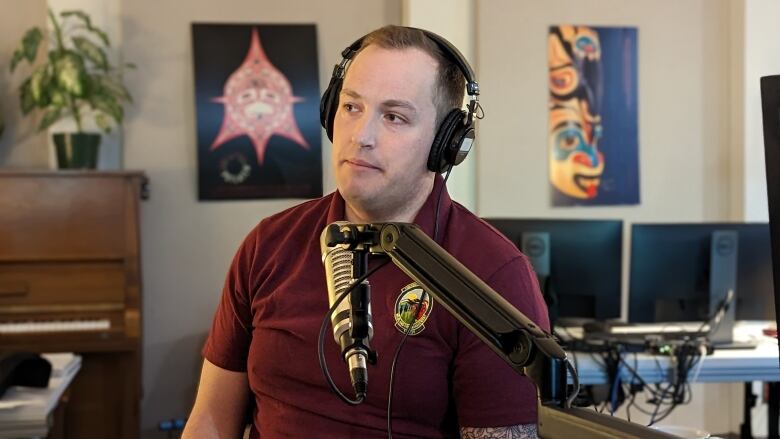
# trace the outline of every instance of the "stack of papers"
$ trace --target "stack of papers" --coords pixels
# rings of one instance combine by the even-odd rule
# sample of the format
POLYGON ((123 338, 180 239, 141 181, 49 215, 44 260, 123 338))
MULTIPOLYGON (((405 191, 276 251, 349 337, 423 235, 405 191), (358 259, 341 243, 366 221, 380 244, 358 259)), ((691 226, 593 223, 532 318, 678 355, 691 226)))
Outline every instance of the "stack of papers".
POLYGON ((49 417, 63 393, 75 376, 81 366, 81 357, 72 353, 41 354, 52 364, 52 371, 48 388, 36 388, 16 386, 10 387, 0 400, 0 438, 37 437, 45 437, 48 431, 49 423, 49 417))

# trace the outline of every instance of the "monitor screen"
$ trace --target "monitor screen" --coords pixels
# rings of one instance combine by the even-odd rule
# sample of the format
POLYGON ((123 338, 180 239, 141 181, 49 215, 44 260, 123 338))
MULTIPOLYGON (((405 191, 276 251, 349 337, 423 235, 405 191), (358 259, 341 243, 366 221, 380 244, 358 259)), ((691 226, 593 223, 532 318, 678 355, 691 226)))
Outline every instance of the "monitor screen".
MULTIPOLYGON (((764 139, 769 218, 771 231, 771 241, 774 266, 773 271, 775 279, 780 279, 780 75, 761 77, 761 89, 763 128, 764 139)), ((780 328, 780 281, 777 282, 775 292, 776 320, 780 328)))
POLYGON ((547 299, 552 291, 556 298, 556 310, 550 310, 556 317, 586 320, 620 318, 622 246, 622 220, 587 220, 486 218, 487 221, 523 250, 523 238, 526 237, 526 253, 538 274, 542 273, 546 279, 540 279, 540 284, 547 299), (544 237, 543 241, 528 238, 544 237))
POLYGON ((768 224, 724 223, 709 223, 705 224, 636 224, 632 225, 629 291, 629 322, 652 322, 703 321, 710 317, 711 243, 714 231, 735 231, 738 235, 735 299, 736 320, 774 320, 774 307, 771 256, 768 224))

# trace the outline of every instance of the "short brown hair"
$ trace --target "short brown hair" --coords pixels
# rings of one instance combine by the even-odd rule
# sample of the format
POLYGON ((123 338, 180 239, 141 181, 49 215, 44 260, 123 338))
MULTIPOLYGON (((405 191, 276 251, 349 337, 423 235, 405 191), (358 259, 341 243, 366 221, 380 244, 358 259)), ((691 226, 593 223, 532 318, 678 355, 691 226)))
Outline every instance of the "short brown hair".
POLYGON ((438 64, 436 81, 433 96, 433 100, 437 111, 436 120, 438 126, 447 114, 453 109, 462 107, 465 91, 466 80, 463 73, 455 62, 451 59, 451 55, 445 54, 437 43, 428 37, 419 29, 393 25, 388 25, 373 31, 364 37, 360 50, 373 43, 384 49, 398 49, 417 48, 431 56, 438 64))

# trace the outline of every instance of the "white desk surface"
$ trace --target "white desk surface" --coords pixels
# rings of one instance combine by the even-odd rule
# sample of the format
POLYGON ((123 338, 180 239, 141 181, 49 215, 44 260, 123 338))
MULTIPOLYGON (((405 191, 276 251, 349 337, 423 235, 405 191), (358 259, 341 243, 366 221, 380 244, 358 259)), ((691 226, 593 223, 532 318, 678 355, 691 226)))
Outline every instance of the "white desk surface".
MULTIPOLYGON (((735 329, 734 335, 735 341, 753 340, 759 343, 755 349, 716 349, 713 354, 705 357, 695 382, 735 382, 758 381, 780 381, 780 355, 777 338, 762 335, 762 329, 766 326, 766 322, 739 322, 735 329)), ((670 357, 661 355, 639 354, 625 353, 623 359, 627 365, 635 369, 646 383, 656 383, 668 381, 670 376, 670 357)), ((569 358, 576 363, 580 384, 604 384, 607 380, 607 375, 600 363, 602 363, 601 355, 578 352, 568 352, 569 358)), ((626 367, 621 366, 621 375, 624 380, 629 380, 632 374, 626 367)), ((692 379, 696 368, 694 367, 688 378, 692 379)), ((581 332, 570 331, 576 336, 581 336, 581 332)))

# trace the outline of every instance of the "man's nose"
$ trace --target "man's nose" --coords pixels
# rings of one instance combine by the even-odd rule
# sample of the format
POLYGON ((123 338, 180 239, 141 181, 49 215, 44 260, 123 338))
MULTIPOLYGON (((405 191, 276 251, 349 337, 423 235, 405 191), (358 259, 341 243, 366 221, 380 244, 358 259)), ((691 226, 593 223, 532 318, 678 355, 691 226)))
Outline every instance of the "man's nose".
POLYGON ((378 118, 373 112, 367 111, 362 113, 356 122, 351 141, 356 145, 360 147, 371 147, 375 146, 378 126, 378 118))

